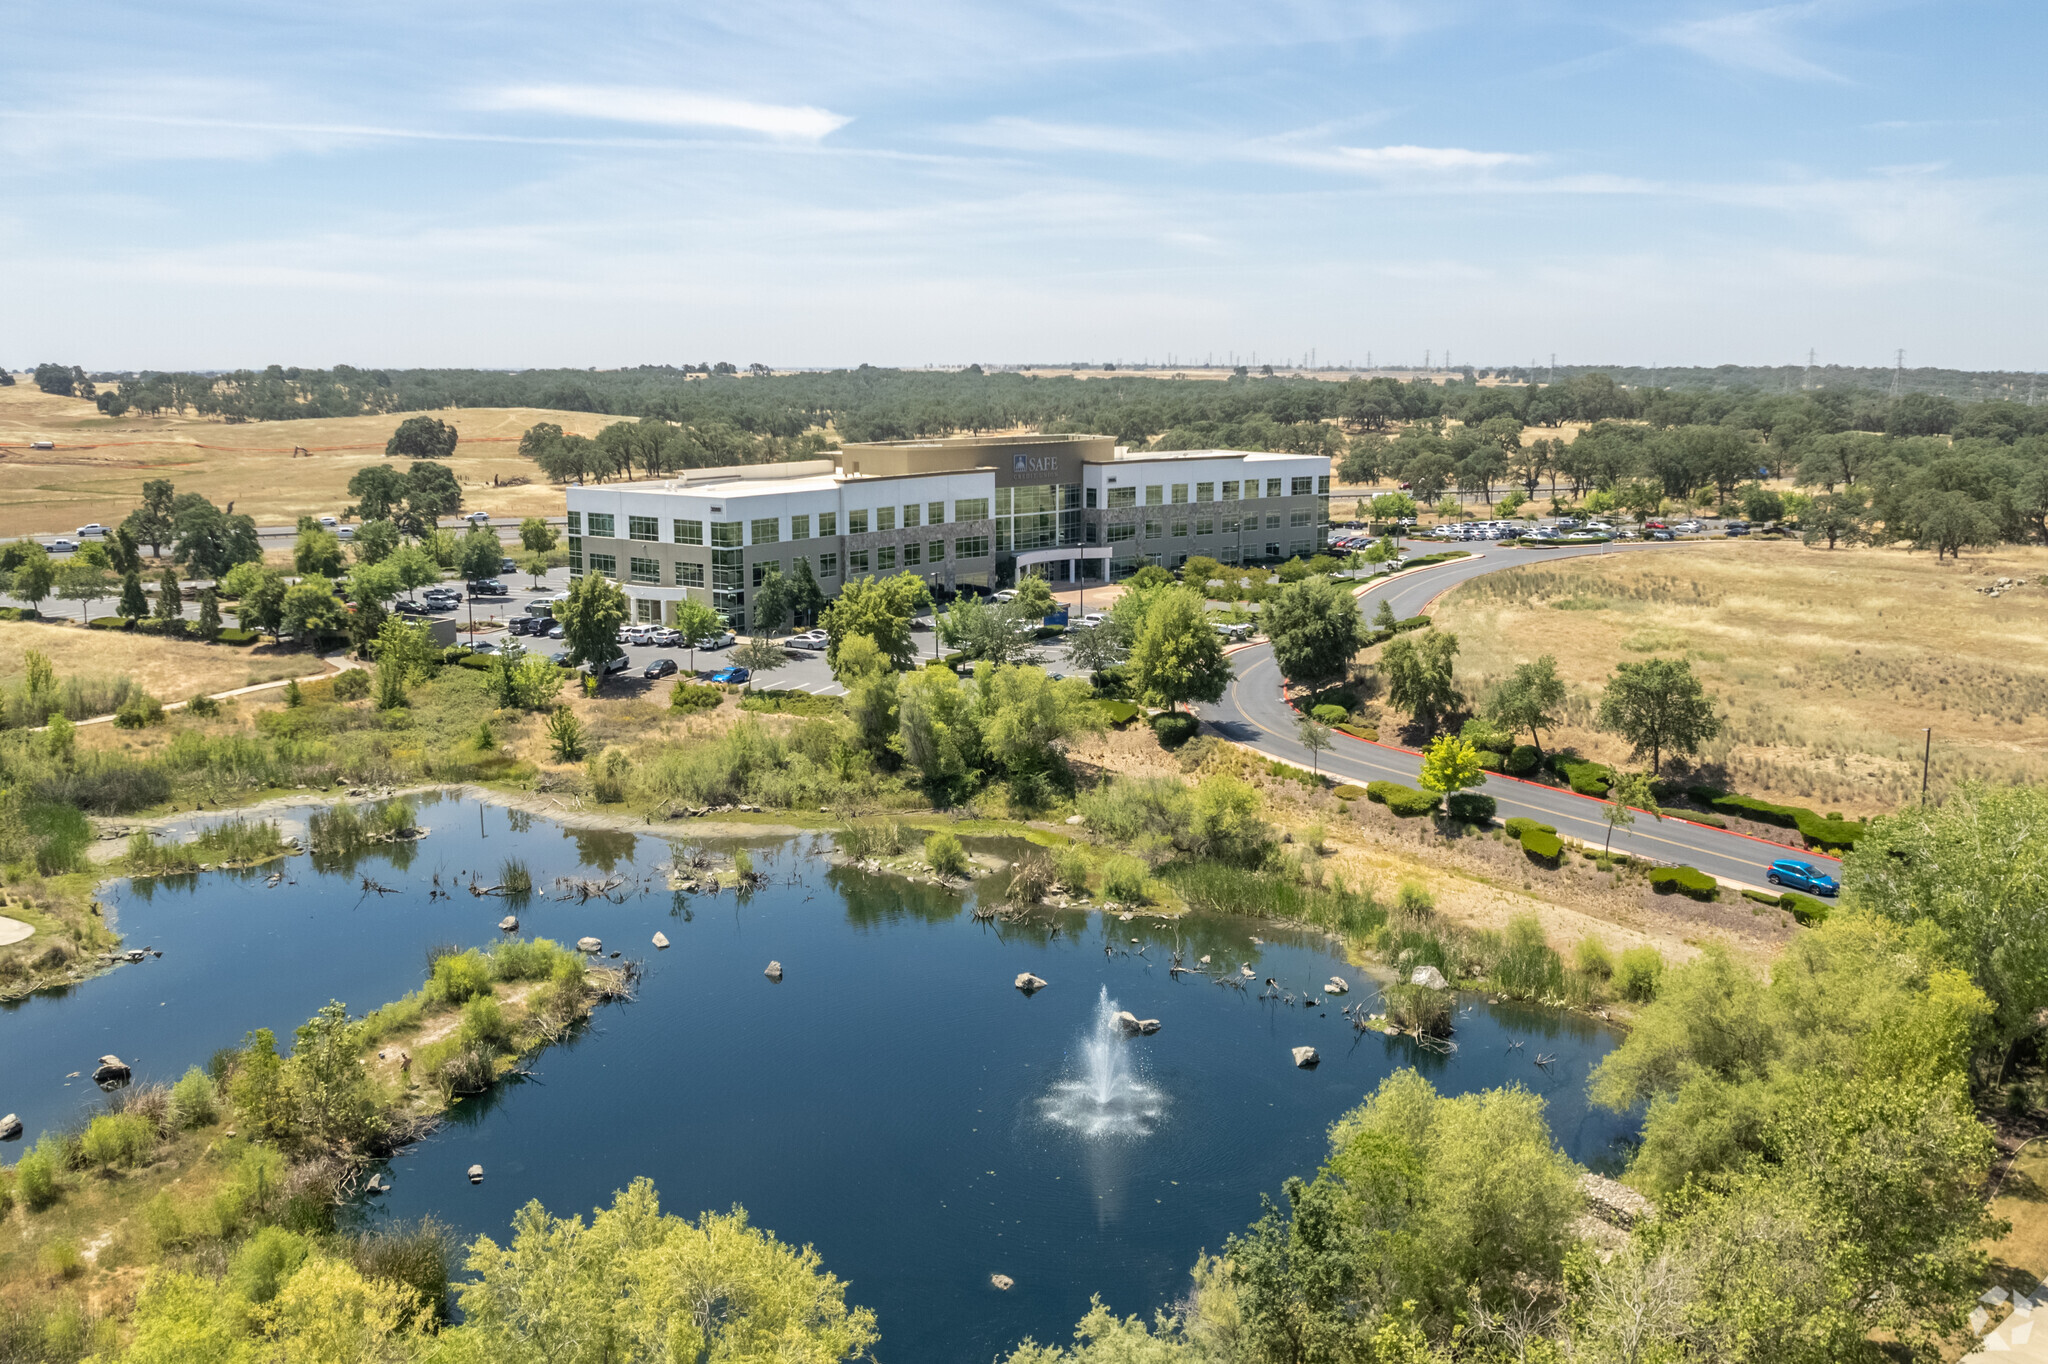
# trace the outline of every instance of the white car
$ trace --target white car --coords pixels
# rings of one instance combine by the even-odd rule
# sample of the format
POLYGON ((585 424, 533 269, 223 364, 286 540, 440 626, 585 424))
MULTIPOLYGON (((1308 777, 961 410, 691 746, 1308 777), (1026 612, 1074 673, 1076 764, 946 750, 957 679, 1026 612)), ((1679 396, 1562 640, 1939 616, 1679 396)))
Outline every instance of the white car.
POLYGON ((355 536, 355 527, 342 524, 337 531, 337 538, 344 542, 354 541, 355 536))
POLYGON ((730 631, 720 631, 695 641, 693 648, 703 650, 713 650, 728 647, 734 643, 736 638, 730 631))
POLYGON ((63 538, 57 538, 50 542, 48 549, 52 554, 75 552, 79 547, 77 542, 63 538))
POLYGON ((486 525, 490 519, 490 513, 479 510, 468 514, 463 518, 475 526, 486 525))
POLYGON ((334 529, 339 525, 338 518, 331 516, 323 516, 318 518, 318 523, 322 526, 329 529, 334 529))
POLYGON ((1253 632, 1253 626, 1247 623, 1232 623, 1216 622, 1213 628, 1225 638, 1234 641, 1242 641, 1250 638, 1253 632))
POLYGON ((998 603, 1008 603, 1014 600, 1018 594, 1015 590, 1005 589, 993 593, 993 600, 998 603))
POLYGON ((1079 625, 1084 628, 1092 628, 1102 625, 1106 618, 1102 613, 1089 613, 1082 616, 1079 621, 1079 625))
POLYGON ((638 646, 649 646, 655 642, 655 627, 632 627, 621 632, 622 642, 638 646))
POLYGON ((801 650, 821 650, 827 648, 830 638, 824 630, 812 629, 792 636, 785 642, 789 647, 801 650))
POLYGON ((82 540, 88 538, 104 537, 109 533, 107 527, 97 523, 93 523, 77 528, 76 535, 82 540))

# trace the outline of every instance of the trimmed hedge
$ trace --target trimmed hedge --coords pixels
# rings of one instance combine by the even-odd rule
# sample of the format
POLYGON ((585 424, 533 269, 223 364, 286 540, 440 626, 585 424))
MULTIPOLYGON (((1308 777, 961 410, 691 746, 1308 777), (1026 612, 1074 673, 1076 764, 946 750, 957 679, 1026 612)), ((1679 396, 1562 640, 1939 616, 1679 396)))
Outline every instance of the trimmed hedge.
POLYGON ((1125 724, 1136 718, 1142 713, 1143 709, 1138 703, 1127 700, 1101 700, 1096 703, 1102 711, 1109 723, 1117 725, 1125 724))
POLYGON ((1336 725, 1348 721, 1350 713, 1344 706, 1333 704, 1317 704, 1311 711, 1312 718, 1318 722, 1327 725, 1336 725))
POLYGON ((1492 751, 1482 749, 1476 751, 1476 759, 1482 770, 1490 772, 1500 771, 1504 769, 1505 760, 1502 755, 1492 751))
POLYGON ((1548 760, 1549 769, 1567 783, 1572 791, 1578 794, 1605 798, 1614 781, 1614 772, 1606 765, 1581 759, 1568 753, 1552 753, 1548 760))
POLYGON ((1351 801, 1368 794, 1365 787, 1347 783, 1334 788, 1332 794, 1342 800, 1351 801))
POLYGON ((142 633, 177 638, 186 636, 190 633, 192 623, 182 618, 178 618, 167 621, 151 617, 138 619, 135 623, 136 630, 142 633))
POLYGON ((1553 834, 1557 832, 1555 827, 1526 817, 1513 817, 1506 820, 1504 826, 1509 834, 1518 838, 1532 830, 1553 834))
POLYGON ((1518 841, 1526 856, 1554 870, 1562 860, 1564 845, 1556 833, 1543 826, 1536 826, 1523 829, 1518 836, 1518 841))
POLYGON ((1520 777, 1528 775, 1536 770, 1541 761, 1541 755, 1533 745, 1521 744, 1515 746, 1502 762, 1502 770, 1507 774, 1520 777))
POLYGON ((1718 891, 1718 881, 1692 867, 1661 867, 1651 871, 1648 878, 1653 890, 1660 894, 1681 893, 1697 900, 1710 901, 1716 898, 1718 891))
POLYGON ((1402 571, 1471 556, 1471 552, 1460 549, 1435 552, 1408 560, 1402 567, 1402 571))
POLYGON ((1416 817, 1435 813, 1439 807, 1439 797, 1432 793, 1417 790, 1401 784, 1375 780, 1367 785, 1366 792, 1370 800, 1386 805, 1398 817, 1416 817))
POLYGON ((1193 738, 1199 732, 1199 720, 1195 716, 1180 712, 1168 711, 1153 717, 1151 725, 1163 748, 1171 749, 1177 748, 1193 738))
POLYGON ((1742 893, 1745 898, 1767 906, 1782 908, 1793 914, 1796 920, 1802 924, 1811 926, 1824 922, 1829 915, 1831 907, 1824 901, 1795 892, 1787 892, 1782 895, 1774 895, 1745 889, 1742 893))
POLYGON ((1353 737, 1374 742, 1378 741, 1378 730, 1374 728, 1353 723, 1342 723, 1334 726, 1339 730, 1353 737))
POLYGON ((494 656, 472 653, 466 653, 454 660, 456 665, 476 671, 490 671, 494 665, 494 656))
POLYGON ((11 621, 34 620, 40 619, 40 613, 33 607, 7 607, 0 609, 0 621, 11 621))
POLYGON ((134 619, 120 616, 92 618, 88 622, 88 628, 103 630, 118 630, 122 631, 131 630, 134 625, 134 619))
POLYGON ((1797 830, 1809 847, 1832 851, 1851 850, 1868 828, 1863 822, 1829 818, 1803 807, 1786 806, 1726 792, 1707 786, 1692 786, 1685 791, 1689 798, 1716 811, 1797 830))
POLYGON ((1448 812, 1452 818, 1468 823, 1481 824, 1490 823, 1496 813, 1497 805, 1494 797, 1464 792, 1450 794, 1447 803, 1448 812))
POLYGON ((235 628, 221 630, 216 638, 219 643, 235 645, 251 645, 258 641, 259 633, 252 630, 235 628))

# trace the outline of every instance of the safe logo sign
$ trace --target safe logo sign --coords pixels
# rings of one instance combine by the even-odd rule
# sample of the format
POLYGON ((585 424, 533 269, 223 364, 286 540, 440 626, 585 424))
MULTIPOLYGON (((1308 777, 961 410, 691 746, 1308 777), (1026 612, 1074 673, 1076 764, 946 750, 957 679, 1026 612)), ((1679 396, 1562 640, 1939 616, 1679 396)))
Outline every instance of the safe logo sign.
POLYGON ((1030 456, 1020 453, 1013 456, 1013 473, 1056 473, 1058 465, 1057 458, 1053 456, 1030 456))

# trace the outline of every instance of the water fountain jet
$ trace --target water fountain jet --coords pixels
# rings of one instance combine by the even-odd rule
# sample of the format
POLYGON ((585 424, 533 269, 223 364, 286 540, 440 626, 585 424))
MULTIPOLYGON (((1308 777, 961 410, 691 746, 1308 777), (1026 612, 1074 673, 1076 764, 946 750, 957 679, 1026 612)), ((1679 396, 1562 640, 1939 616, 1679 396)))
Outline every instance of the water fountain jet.
POLYGON ((1089 1138, 1147 1136, 1163 1111, 1164 1098, 1160 1091, 1139 1078, 1130 1055, 1127 1029, 1120 1023, 1118 1004, 1108 996, 1106 986, 1101 989, 1092 1027, 1086 1032, 1068 1077, 1056 1084, 1040 1104, 1047 1120, 1089 1138))

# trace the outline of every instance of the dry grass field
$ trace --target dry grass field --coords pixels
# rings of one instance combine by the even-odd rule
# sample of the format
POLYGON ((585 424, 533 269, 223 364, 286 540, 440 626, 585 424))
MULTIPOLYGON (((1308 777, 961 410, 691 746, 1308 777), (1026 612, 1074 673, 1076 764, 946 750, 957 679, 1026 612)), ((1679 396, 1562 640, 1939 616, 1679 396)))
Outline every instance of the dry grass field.
POLYGON ((114 678, 125 675, 153 695, 165 701, 185 700, 199 692, 214 693, 296 676, 313 676, 323 671, 319 659, 305 652, 274 652, 267 646, 206 645, 128 632, 97 631, 73 626, 29 622, 0 624, 0 686, 17 683, 25 672, 25 653, 35 649, 49 657, 58 677, 114 678))
POLYGON ((1518 663, 1552 653, 1570 687, 1570 723, 1550 739, 1606 761, 1626 761, 1626 746, 1592 727, 1600 691, 1615 662, 1661 656, 1689 658, 1726 717, 1725 733, 1699 756, 1736 790, 1855 815, 1879 812, 1918 797, 1924 725, 1933 729, 1932 784, 1937 791, 1965 778, 2032 782, 2048 777, 2048 550, 2009 546, 1938 566, 1931 556, 1895 550, 1818 550, 1791 543, 1740 541, 1531 565, 1464 583, 1435 604, 1435 619, 1460 638, 1459 673, 1474 697, 1518 663), (2024 578, 2028 585, 1992 599, 1976 591, 2001 577, 2024 578))
POLYGON ((510 516, 561 514, 561 497, 516 450, 521 433, 538 421, 554 421, 568 431, 590 435, 619 418, 596 414, 527 409, 459 409, 440 412, 229 425, 192 416, 104 418, 89 400, 48 396, 19 375, 14 386, 0 389, 0 536, 69 532, 89 521, 115 525, 135 506, 144 480, 163 478, 255 517, 259 525, 290 524, 301 515, 338 514, 347 503, 346 484, 357 468, 385 461, 384 443, 402 419, 414 415, 435 416, 458 428, 460 443, 449 465, 463 488, 465 507, 510 516), (31 451, 31 441, 55 441, 52 451, 31 451))

